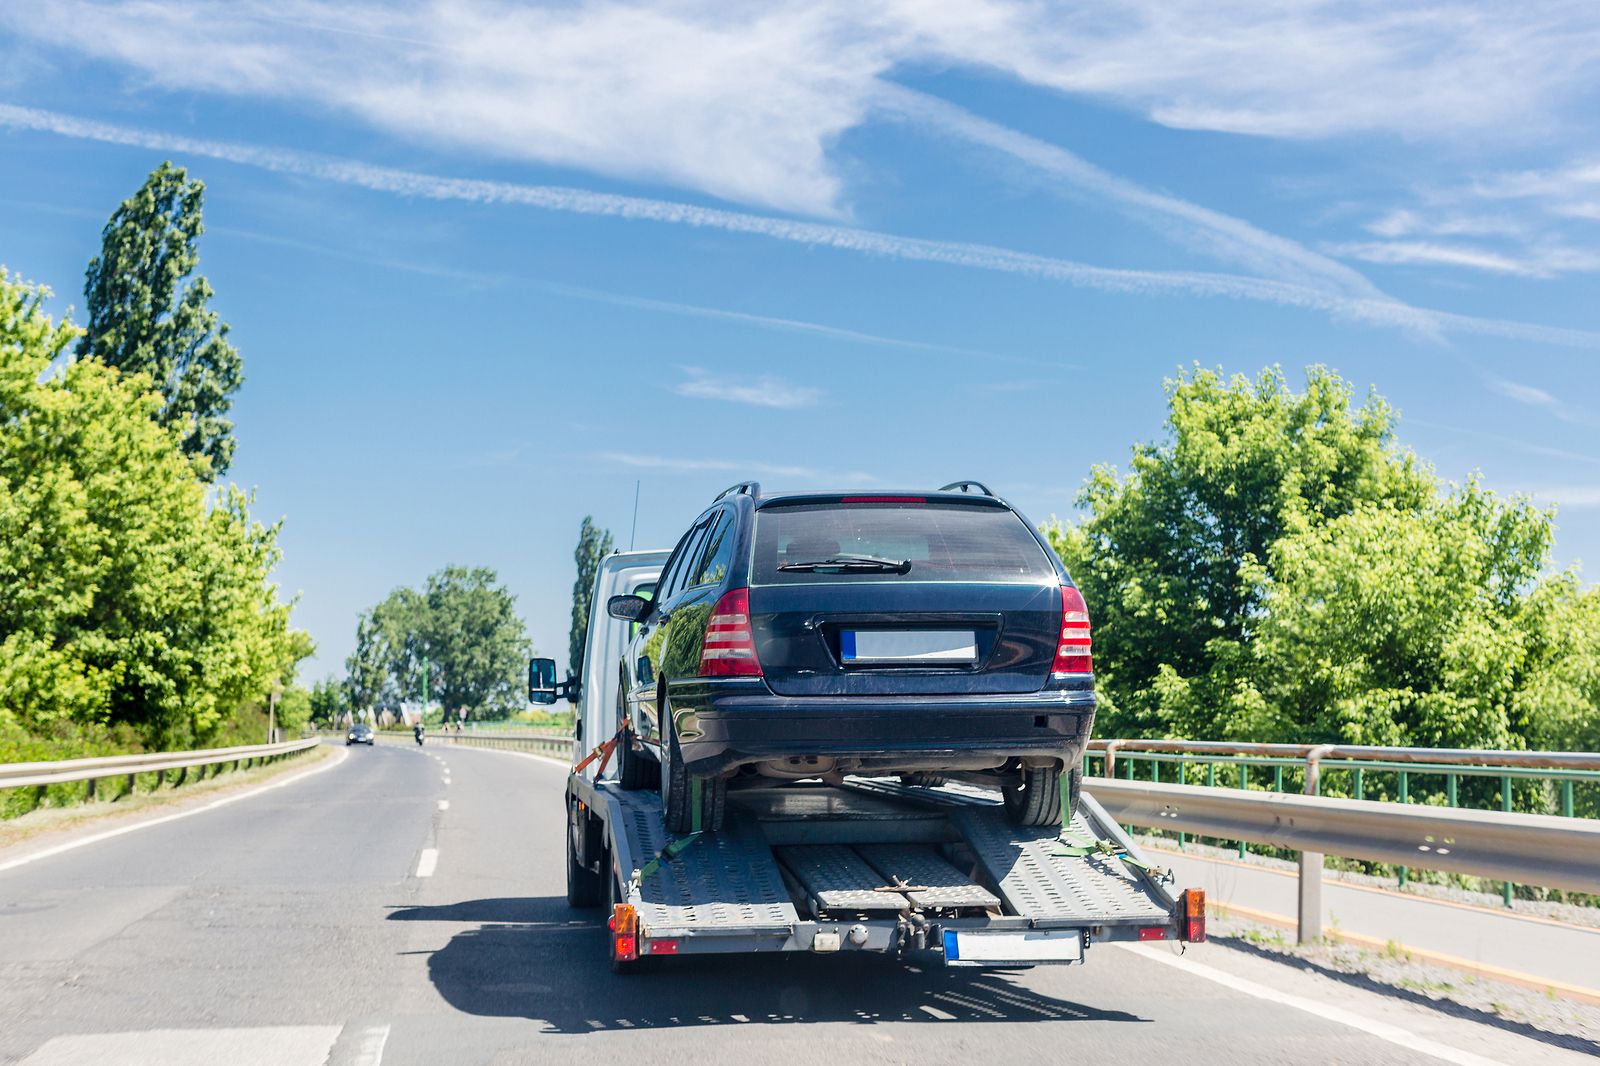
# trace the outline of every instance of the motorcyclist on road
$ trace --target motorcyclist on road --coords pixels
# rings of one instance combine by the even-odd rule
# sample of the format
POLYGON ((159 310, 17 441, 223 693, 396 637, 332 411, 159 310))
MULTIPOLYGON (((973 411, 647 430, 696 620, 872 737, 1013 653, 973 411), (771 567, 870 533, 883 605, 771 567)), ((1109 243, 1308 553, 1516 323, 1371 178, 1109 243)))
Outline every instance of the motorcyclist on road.
POLYGON ((424 740, 424 734, 425 728, 422 722, 419 721, 414 727, 414 734, 416 741, 419 746, 423 744, 424 740))

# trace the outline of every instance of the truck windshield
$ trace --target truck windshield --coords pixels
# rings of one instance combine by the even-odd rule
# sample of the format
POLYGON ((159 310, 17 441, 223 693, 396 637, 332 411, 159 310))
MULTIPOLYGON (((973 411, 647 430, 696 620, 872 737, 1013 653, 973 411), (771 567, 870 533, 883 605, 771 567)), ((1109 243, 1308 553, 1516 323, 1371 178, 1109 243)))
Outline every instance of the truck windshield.
POLYGON ((1055 579, 1055 570, 1046 553, 1018 515, 1004 507, 937 503, 852 503, 828 502, 771 505, 756 512, 751 585, 763 585, 848 580, 1041 582, 1055 579), (902 565, 870 567, 870 572, 842 576, 842 567, 807 565, 852 558, 886 560, 902 565))

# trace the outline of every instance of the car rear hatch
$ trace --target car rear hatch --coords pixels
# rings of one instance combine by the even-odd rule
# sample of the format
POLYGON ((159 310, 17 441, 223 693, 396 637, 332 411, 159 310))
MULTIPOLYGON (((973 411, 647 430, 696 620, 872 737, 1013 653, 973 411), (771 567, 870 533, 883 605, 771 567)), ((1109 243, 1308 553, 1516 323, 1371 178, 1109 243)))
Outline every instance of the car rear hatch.
POLYGON ((1060 583, 1054 564, 1019 515, 989 497, 969 500, 928 497, 844 496, 773 501, 757 511, 749 589, 752 635, 767 684, 779 695, 921 695, 1026 693, 1041 690, 1049 676, 1062 618, 1060 583))

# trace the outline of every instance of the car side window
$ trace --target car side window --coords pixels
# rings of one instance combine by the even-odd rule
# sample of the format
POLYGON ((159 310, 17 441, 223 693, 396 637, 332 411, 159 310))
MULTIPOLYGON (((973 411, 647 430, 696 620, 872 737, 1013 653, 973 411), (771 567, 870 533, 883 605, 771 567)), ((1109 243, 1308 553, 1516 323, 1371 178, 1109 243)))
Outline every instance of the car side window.
POLYGON ((707 545, 691 585, 719 584, 726 576, 732 558, 734 539, 734 524, 729 513, 725 510, 719 513, 707 539, 707 545))
POLYGON ((659 601, 664 605, 671 601, 685 586, 693 561, 698 560, 707 523, 702 521, 692 528, 680 544, 679 548, 662 582, 659 601))

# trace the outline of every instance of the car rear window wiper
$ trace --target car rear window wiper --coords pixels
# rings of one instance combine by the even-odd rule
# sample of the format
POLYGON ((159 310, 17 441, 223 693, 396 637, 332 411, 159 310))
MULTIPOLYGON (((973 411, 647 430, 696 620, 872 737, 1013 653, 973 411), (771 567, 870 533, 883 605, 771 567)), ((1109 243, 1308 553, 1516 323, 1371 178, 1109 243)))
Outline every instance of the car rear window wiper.
POLYGON ((912 565, 910 560, 894 560, 870 555, 850 554, 840 554, 818 561, 786 562, 778 565, 777 570, 781 572, 808 572, 841 573, 853 572, 870 573, 908 573, 912 565))

